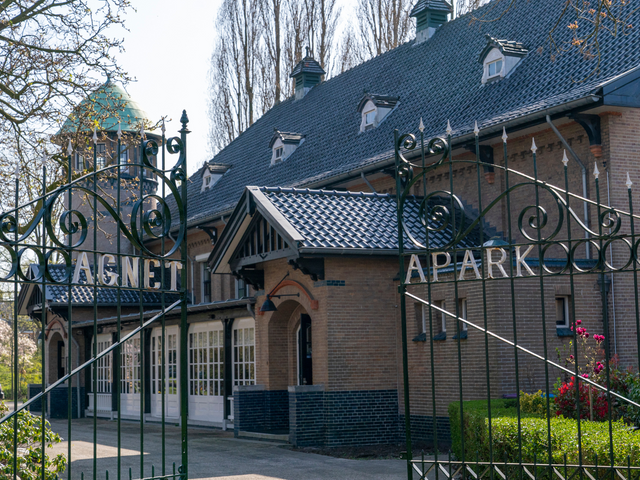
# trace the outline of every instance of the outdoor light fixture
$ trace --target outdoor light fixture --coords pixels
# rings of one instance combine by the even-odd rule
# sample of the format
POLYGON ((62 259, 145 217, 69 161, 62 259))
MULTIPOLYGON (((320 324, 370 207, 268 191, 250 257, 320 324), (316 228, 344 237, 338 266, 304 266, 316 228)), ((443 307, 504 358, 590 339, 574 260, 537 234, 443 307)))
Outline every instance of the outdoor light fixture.
POLYGON ((270 312, 277 311, 277 308, 271 299, 274 298, 279 298, 283 297, 294 296, 299 297, 299 293, 294 294, 272 295, 272 294, 285 279, 289 276, 290 272, 288 272, 275 287, 271 291, 268 295, 260 310, 262 312, 270 312))

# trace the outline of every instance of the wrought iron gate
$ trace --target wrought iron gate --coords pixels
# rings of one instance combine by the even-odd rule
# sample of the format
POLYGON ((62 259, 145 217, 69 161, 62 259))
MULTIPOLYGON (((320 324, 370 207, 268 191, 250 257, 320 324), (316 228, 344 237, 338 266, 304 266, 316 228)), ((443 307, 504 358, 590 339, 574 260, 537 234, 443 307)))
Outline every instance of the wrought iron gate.
POLYGON ((466 145, 467 155, 452 156, 450 127, 445 138, 424 139, 424 133, 395 136, 404 386, 404 406, 409 478, 443 478, 540 479, 640 479, 639 432, 640 394, 638 347, 640 343, 640 310, 638 294, 638 264, 640 256, 631 176, 616 185, 600 162, 594 165, 582 196, 570 191, 583 185, 580 171, 561 149, 547 149, 542 163, 534 138, 527 152, 516 151, 526 161, 518 171, 508 164, 515 158, 503 132, 501 158, 493 163, 493 146, 481 146, 476 125, 475 140, 466 145), (412 459, 412 436, 418 431, 421 418, 433 449, 412 459), (413 311, 419 331, 422 310, 422 333, 411 341, 413 311), (625 208, 611 208, 609 197, 625 208), (416 195, 421 208, 414 209, 416 195), (491 156, 482 154, 491 147, 491 156))
POLYGON ((20 204, 20 183, 16 174, 15 208, 0 215, 0 245, 9 261, 4 263, 1 281, 13 297, 13 398, 13 411, 3 413, 0 424, 3 441, 0 469, 2 478, 55 478, 60 469, 64 478, 122 478, 187 479, 187 387, 188 381, 187 334, 179 335, 179 348, 158 348, 153 379, 149 379, 149 334, 152 327, 162 327, 158 342, 166 344, 165 319, 170 313, 182 332, 187 331, 186 228, 188 115, 183 111, 179 136, 165 139, 165 131, 148 139, 142 126, 139 134, 124 135, 120 129, 102 142, 113 146, 113 161, 106 160, 104 146, 99 148, 97 132, 77 145, 70 145, 57 159, 65 171, 66 181, 50 185, 44 165, 40 196, 32 202, 20 204), (31 294, 30 313, 39 320, 42 349, 42 384, 24 404, 18 404, 19 375, 19 301, 31 294), (160 424, 161 463, 155 466, 145 462, 145 413, 150 384, 162 401, 160 424), (123 399, 127 394, 133 401, 132 411, 139 410, 139 468, 125 468, 122 463, 123 399), (92 457, 82 465, 74 464, 73 447, 76 417, 81 417, 86 398, 93 412, 92 457), (166 391, 179 393, 180 465, 167 463, 166 391), (64 400, 59 415, 67 418, 66 432, 59 432, 67 443, 66 456, 53 458, 47 451, 54 440, 46 419, 47 411, 52 411, 53 393, 64 400), (112 410, 113 423, 99 428, 116 430, 115 453, 107 468, 98 467, 101 446, 98 440, 98 409, 112 410), (47 337, 57 327, 66 341, 54 366, 45 354, 47 337), (98 231, 108 224, 114 226, 109 238, 111 253, 99 246, 98 231), (84 352, 80 351, 78 338, 82 339, 81 327, 86 330, 84 352), (98 342, 105 326, 110 324, 111 334, 98 342), (54 368, 60 377, 50 382, 54 368), (57 310, 53 314, 54 297, 58 299, 57 310), (125 198, 127 188, 137 190, 125 198), (29 430, 31 439, 21 438, 29 430), (40 411, 34 416, 28 410, 40 411))

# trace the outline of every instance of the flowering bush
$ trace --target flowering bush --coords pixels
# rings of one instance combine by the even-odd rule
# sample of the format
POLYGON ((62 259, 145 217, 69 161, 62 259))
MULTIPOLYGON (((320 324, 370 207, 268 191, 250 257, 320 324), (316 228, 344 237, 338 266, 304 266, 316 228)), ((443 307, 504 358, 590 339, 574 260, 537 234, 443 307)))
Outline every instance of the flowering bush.
MULTIPOLYGON (((580 419, 588 419, 602 421, 608 419, 608 405, 605 394, 600 390, 595 387, 580 381, 579 387, 580 419)), ((556 415, 575 419, 577 415, 576 384, 574 376, 569 382, 563 382, 558 389, 554 401, 556 408, 556 415)))
MULTIPOLYGON (((607 376, 609 388, 613 391, 630 399, 632 387, 640 399, 640 376, 630 368, 621 370, 618 358, 616 354, 608 361, 608 372, 604 348, 601 346, 605 339, 603 335, 595 334, 591 336, 580 320, 576 320, 575 325, 570 328, 575 329, 581 361, 578 364, 578 376, 590 380, 603 387, 607 388, 607 376)), ((577 410, 577 393, 579 394, 580 408, 579 418, 602 421, 608 419, 609 408, 608 397, 606 391, 583 381, 577 381, 575 375, 570 378, 559 379, 556 384, 557 394, 555 399, 556 415, 574 419, 578 417, 577 410), (575 392, 579 385, 579 392, 575 392)), ((640 409, 631 408, 628 403, 612 397, 611 401, 612 419, 623 419, 628 423, 640 424, 640 409)), ((574 351, 573 340, 564 348, 565 367, 576 366, 576 360, 573 354, 566 355, 570 351, 574 351)), ((558 350, 559 359, 562 360, 562 353, 558 350)))

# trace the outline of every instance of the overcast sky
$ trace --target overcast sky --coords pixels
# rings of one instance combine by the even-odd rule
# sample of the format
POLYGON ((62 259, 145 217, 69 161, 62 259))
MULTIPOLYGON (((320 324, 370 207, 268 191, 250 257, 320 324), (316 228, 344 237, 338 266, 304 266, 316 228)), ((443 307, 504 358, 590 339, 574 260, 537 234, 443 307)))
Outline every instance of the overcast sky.
MULTIPOLYGON (((207 136, 209 126, 207 117, 208 85, 207 75, 215 36, 215 15, 222 0, 131 0, 136 12, 130 11, 125 21, 129 32, 119 29, 113 33, 124 38, 125 53, 117 55, 123 67, 136 81, 129 84, 126 88, 131 97, 143 107, 152 119, 159 119, 166 114, 173 120, 167 127, 169 135, 174 135, 180 127, 179 120, 182 110, 186 109, 190 120, 188 150, 189 174, 198 169, 208 159, 207 136)), ((340 0, 344 7, 349 8, 355 0, 340 0)))

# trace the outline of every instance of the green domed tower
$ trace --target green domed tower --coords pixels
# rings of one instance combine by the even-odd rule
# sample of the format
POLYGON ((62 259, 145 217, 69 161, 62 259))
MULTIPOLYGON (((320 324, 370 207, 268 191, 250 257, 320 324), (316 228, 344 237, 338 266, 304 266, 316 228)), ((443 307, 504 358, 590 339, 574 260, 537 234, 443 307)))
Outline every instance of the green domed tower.
MULTIPOLYGON (((151 170, 134 166, 141 163, 141 138, 155 140, 160 144, 161 137, 149 131, 154 123, 140 105, 134 101, 122 87, 110 80, 80 102, 66 121, 56 136, 57 143, 67 152, 72 149, 71 171, 74 178, 84 175, 85 179, 81 184, 86 188, 92 190, 96 188, 99 196, 108 202, 113 209, 120 212, 120 216, 126 225, 130 227, 132 208, 141 195, 156 193, 158 185, 156 177, 151 170), (94 167, 98 170, 96 186, 94 188, 94 167), (120 137, 120 152, 117 144, 120 137)), ((98 202, 96 215, 97 229, 95 250, 105 253, 117 252, 117 224, 104 207, 98 202)), ((72 208, 82 213, 88 222, 87 238, 80 249, 94 249, 93 238, 93 221, 94 197, 80 190, 71 190, 72 208)), ((133 247, 123 234, 119 253, 126 254, 133 253, 133 247)), ((156 205, 150 201, 145 206, 145 211, 156 205)), ((157 160, 154 156, 150 161, 157 166, 157 160)), ((68 198, 65 198, 65 209, 68 205, 68 198)))

